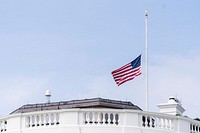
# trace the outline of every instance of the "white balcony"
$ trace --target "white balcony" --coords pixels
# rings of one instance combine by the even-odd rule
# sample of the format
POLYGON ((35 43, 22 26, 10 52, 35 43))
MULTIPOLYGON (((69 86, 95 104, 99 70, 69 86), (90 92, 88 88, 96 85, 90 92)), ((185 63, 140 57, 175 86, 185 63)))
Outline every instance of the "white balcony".
POLYGON ((133 110, 119 109, 95 109, 89 108, 87 109, 68 109, 45 111, 40 111, 28 113, 22 113, 14 114, 4 117, 0 117, 0 131, 7 133, 42 133, 46 132, 51 133, 61 133, 65 132, 78 133, 108 133, 112 132, 119 133, 164 133, 200 133, 200 122, 185 117, 179 116, 168 115, 160 113, 156 113, 140 111, 133 110))

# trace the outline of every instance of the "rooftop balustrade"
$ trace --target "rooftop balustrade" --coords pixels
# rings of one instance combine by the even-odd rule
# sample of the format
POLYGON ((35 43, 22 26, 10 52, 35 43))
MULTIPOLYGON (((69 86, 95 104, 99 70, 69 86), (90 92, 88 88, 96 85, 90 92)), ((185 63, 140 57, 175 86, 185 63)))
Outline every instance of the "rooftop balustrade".
POLYGON ((147 112, 135 110, 128 109, 99 109, 95 108, 95 109, 90 108, 84 109, 80 109, 75 109, 52 110, 48 111, 41 111, 25 113, 12 114, 5 117, 0 117, 0 131, 8 133, 33 133, 37 131, 39 133, 50 132, 48 133, 55 132, 60 133, 65 131, 69 131, 77 133, 88 133, 96 131, 97 133, 102 131, 106 133, 112 130, 116 133, 128 133, 132 131, 136 133, 161 133, 159 132, 166 133, 200 133, 200 122, 186 117, 169 115, 158 113, 147 112))

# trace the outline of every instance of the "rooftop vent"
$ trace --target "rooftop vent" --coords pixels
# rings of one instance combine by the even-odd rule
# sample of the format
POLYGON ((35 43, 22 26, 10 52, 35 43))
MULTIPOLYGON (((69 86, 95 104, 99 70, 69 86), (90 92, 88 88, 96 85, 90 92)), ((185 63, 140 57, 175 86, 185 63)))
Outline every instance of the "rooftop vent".
POLYGON ((50 103, 51 91, 50 90, 46 90, 45 95, 47 99, 47 103, 50 103))

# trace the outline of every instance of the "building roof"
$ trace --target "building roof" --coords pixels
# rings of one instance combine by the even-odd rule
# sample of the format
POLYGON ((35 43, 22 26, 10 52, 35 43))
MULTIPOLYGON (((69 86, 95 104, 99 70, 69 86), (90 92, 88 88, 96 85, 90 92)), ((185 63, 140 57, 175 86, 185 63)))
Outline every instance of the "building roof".
POLYGON ((48 110, 58 110, 63 109, 80 108, 103 108, 120 109, 129 109, 138 110, 142 110, 142 109, 135 105, 130 102, 124 101, 114 100, 99 98, 94 98, 90 99, 74 100, 69 101, 53 102, 48 103, 32 104, 23 105, 23 106, 17 109, 11 113, 9 114, 23 113, 39 111, 48 110))

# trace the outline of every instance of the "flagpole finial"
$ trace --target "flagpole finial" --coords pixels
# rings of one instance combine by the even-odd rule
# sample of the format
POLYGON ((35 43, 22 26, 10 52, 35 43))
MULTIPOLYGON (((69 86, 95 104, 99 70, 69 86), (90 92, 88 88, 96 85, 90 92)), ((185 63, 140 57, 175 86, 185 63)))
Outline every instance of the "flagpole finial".
POLYGON ((148 17, 148 12, 149 11, 145 10, 145 16, 148 17))

